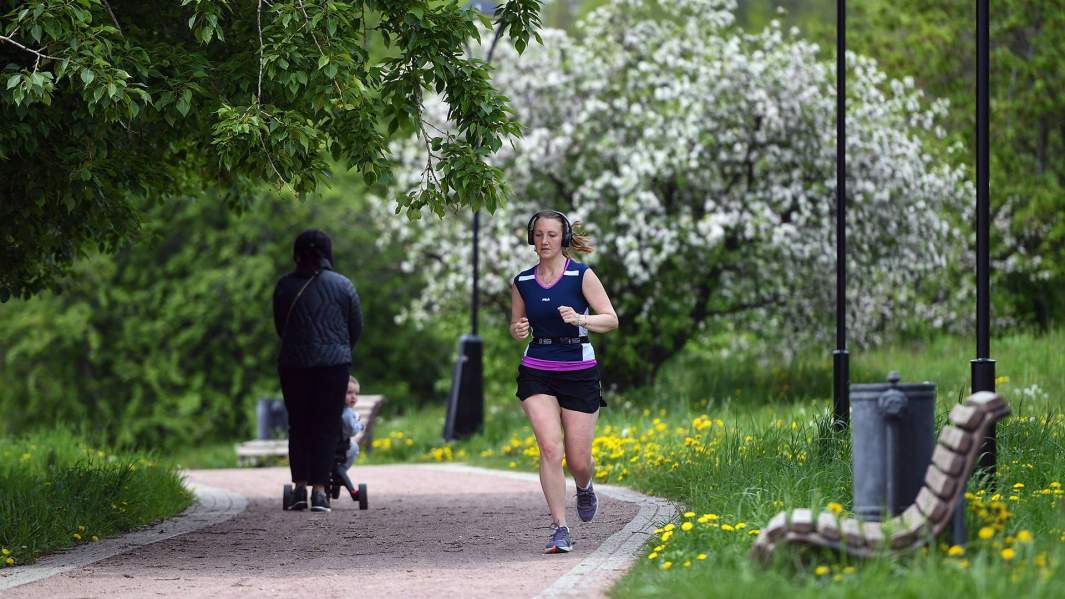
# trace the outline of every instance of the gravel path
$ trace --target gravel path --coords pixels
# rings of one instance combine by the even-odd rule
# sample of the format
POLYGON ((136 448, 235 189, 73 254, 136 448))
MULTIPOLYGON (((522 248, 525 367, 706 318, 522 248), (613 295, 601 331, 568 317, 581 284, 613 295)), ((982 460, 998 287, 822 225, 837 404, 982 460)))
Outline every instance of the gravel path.
POLYGON ((620 488, 600 487, 600 512, 592 523, 580 523, 574 512, 572 482, 569 503, 576 550, 566 555, 543 555, 540 551, 550 532, 547 511, 536 476, 458 466, 401 465, 355 467, 353 480, 368 483, 369 510, 361 511, 346 495, 333 502, 333 513, 282 512, 279 498, 288 473, 282 468, 190 471, 188 481, 213 494, 219 507, 192 513, 135 535, 160 537, 133 542, 124 537, 47 558, 35 566, 7 569, 0 583, 5 599, 68 597, 149 597, 216 598, 315 593, 352 597, 468 597, 599 596, 627 569, 648 533, 675 514, 670 504, 620 488), (8 578, 22 575, 24 584, 8 578))

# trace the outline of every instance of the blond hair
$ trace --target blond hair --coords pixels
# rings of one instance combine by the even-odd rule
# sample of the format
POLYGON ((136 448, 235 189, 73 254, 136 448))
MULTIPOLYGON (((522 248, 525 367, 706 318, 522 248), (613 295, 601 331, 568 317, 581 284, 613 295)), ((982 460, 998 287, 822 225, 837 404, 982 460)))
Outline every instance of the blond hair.
POLYGON ((582 222, 577 221, 572 224, 571 231, 571 241, 570 246, 562 250, 564 255, 568 258, 572 258, 572 253, 583 254, 589 254, 593 252, 594 248, 591 244, 590 237, 583 232, 582 222), (581 232, 577 231, 581 228, 581 232))

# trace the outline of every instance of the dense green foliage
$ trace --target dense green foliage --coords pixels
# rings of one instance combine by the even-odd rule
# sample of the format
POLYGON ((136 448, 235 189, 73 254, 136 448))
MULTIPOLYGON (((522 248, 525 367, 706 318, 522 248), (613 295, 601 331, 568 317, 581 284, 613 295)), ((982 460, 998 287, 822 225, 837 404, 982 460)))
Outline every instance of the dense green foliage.
MULTIPOLYGON (((1001 312, 1046 327, 1065 316, 1065 221, 1061 217, 1065 207, 1065 98, 1058 90, 1065 89, 1065 15, 1059 0, 993 2, 990 14, 990 124, 992 235, 996 300, 1001 312)), ((912 76, 929 95, 950 100, 951 107, 946 124, 951 140, 961 142, 971 150, 955 158, 975 165, 975 11, 973 3, 908 0, 893 2, 879 1, 854 4, 848 16, 848 48, 876 58, 893 76, 912 76)), ((970 224, 975 218, 972 213, 961 216, 970 224)))
POLYGON ((159 463, 155 453, 115 453, 95 448, 64 429, 18 438, 0 438, 0 553, 0 567, 30 563, 42 554, 126 531, 179 513, 191 503, 192 498, 174 467, 159 463))
MULTIPOLYGON (((417 277, 396 275, 402 254, 395 248, 378 248, 376 226, 362 215, 360 201, 331 190, 303 202, 268 190, 247 201, 249 209, 241 218, 210 194, 181 198, 145 207, 145 240, 112 256, 99 255, 78 264, 75 275, 62 280, 58 291, 0 306, 0 406, 8 433, 65 422, 100 430, 117 444, 162 447, 246 437, 254 432, 255 398, 279 395, 275 365, 277 343, 270 303, 274 283, 291 265, 291 242, 301 229, 317 225, 333 235, 337 270, 349 276, 361 291, 366 331, 356 350, 353 372, 362 380, 364 393, 387 393, 396 406, 432 398, 437 380, 446 373, 451 342, 394 322, 397 311, 418 288, 417 277)), ((340 176, 340 187, 351 190, 358 187, 352 176, 340 176)))
MULTIPOLYGON (((306 192, 320 184, 329 158, 358 169, 370 183, 389 174, 387 140, 398 129, 418 129, 425 142, 430 167, 423 186, 401 201, 416 210, 426 204, 442 215, 446 207, 494 208, 506 195, 502 173, 486 162, 505 140, 521 133, 504 98, 492 88, 486 63, 466 57, 462 50, 489 20, 456 0, 319 0, 135 2, 110 0, 1 0, 0 7, 0 171, 0 300, 33 294, 93 246, 112 251, 137 228, 136 195, 163 199, 215 184, 243 192, 266 179, 306 192), (422 89, 432 89, 448 98, 457 128, 450 134, 424 129, 421 116, 422 89)), ((520 52, 536 34, 540 0, 509 0, 495 12, 495 36, 510 38, 520 52)))

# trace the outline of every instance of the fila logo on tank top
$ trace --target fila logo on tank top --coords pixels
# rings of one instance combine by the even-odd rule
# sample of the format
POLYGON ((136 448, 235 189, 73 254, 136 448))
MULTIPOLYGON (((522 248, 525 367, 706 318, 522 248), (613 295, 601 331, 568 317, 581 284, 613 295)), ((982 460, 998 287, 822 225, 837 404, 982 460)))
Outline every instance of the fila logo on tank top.
POLYGON ((567 260, 561 276, 554 283, 546 284, 538 278, 535 266, 520 273, 513 280, 525 304, 526 315, 530 323, 532 337, 560 341, 548 343, 531 343, 527 346, 522 361, 523 366, 540 370, 567 371, 586 369, 596 365, 594 350, 591 343, 565 342, 588 336, 588 329, 565 323, 557 309, 561 306, 570 306, 577 314, 589 314, 589 306, 582 292, 583 277, 588 267, 584 264, 567 260))

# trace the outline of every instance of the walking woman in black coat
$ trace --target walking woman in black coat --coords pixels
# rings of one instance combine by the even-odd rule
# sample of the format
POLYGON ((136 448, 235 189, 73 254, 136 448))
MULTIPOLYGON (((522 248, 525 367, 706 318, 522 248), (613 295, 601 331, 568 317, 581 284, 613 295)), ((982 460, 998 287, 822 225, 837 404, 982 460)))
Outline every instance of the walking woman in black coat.
POLYGON ((362 317, 359 298, 354 286, 348 278, 334 272, 330 238, 321 230, 311 229, 302 232, 294 242, 295 271, 284 276, 277 283, 273 296, 273 311, 276 330, 280 338, 279 377, 289 418, 289 462, 295 490, 290 509, 302 510, 307 508, 307 484, 312 486, 310 505, 312 511, 330 512, 327 488, 337 442, 341 433, 340 426, 354 347, 362 332, 362 317))

